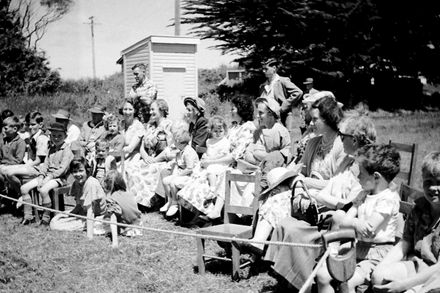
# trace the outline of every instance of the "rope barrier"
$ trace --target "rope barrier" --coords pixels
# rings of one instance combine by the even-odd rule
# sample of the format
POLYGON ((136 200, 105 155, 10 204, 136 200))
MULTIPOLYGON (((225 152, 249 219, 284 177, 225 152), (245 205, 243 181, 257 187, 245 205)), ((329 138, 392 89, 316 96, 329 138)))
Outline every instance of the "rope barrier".
POLYGON ((263 241, 240 238, 233 237, 217 236, 206 235, 197 233, 191 233, 161 229, 136 225, 132 225, 120 223, 116 223, 105 220, 93 218, 88 217, 69 213, 70 212, 56 210, 51 208, 44 207, 30 203, 24 202, 8 196, 1 194, 0 193, 0 197, 16 202, 31 206, 42 210, 46 210, 51 212, 64 214, 70 216, 78 218, 95 222, 100 222, 105 224, 109 224, 116 225, 121 227, 138 229, 148 231, 164 233, 190 237, 201 238, 220 241, 230 241, 251 243, 255 243, 267 245, 292 246, 291 247, 318 248, 320 248, 324 245, 320 244, 294 243, 290 242, 272 241, 263 241))
POLYGON ((324 263, 328 257, 330 253, 330 251, 331 250, 327 249, 324 254, 319 261, 312 272, 309 276, 306 281, 301 288, 298 293, 305 293, 306 290, 310 287, 312 282, 316 275, 318 271, 324 263))

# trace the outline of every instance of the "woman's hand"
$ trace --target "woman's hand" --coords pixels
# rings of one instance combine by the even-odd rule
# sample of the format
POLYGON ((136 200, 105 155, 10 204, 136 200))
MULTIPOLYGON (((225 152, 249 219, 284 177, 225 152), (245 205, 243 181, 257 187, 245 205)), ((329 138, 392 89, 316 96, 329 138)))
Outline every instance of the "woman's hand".
POLYGON ((200 166, 203 168, 207 168, 210 164, 210 161, 207 159, 202 159, 200 162, 200 166))
POLYGON ((143 158, 144 162, 148 165, 154 163, 154 158, 151 157, 151 156, 147 156, 143 158))
MULTIPOLYGON (((406 291, 407 289, 403 281, 393 281, 383 285, 378 285, 374 286, 374 289, 378 289, 378 291, 385 292, 394 293, 398 293, 406 291)), ((388 281, 383 280, 386 282, 388 281)))

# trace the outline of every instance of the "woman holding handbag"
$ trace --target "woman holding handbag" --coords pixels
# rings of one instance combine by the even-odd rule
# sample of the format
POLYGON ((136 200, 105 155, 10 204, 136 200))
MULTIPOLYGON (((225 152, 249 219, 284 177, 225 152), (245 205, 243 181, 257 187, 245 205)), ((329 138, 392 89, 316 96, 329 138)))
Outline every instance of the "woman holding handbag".
MULTIPOLYGON (((330 179, 322 190, 316 193, 310 192, 308 194, 312 199, 311 204, 315 203, 324 206, 329 209, 334 210, 341 209, 351 202, 359 193, 362 189, 358 181, 357 176, 359 171, 357 166, 354 162, 353 156, 356 150, 368 144, 374 143, 376 139, 376 133, 373 122, 368 117, 354 113, 343 122, 339 136, 343 143, 344 152, 348 154, 345 160, 345 168, 340 170, 337 175, 330 179)), ((320 248, 310 248, 279 246, 269 246, 265 259, 273 263, 273 267, 274 271, 292 286, 296 288, 301 288, 305 281, 312 271, 316 260, 322 252, 320 248)), ((278 226, 273 232, 271 241, 296 242, 314 244, 320 243, 321 239, 321 233, 316 225, 312 225, 308 222, 291 217, 287 217, 280 221, 278 226)), ((292 209, 290 202, 287 205, 289 210, 293 210, 301 205, 301 201, 296 202, 293 200, 292 209)), ((303 181, 307 187, 307 176, 303 181)))

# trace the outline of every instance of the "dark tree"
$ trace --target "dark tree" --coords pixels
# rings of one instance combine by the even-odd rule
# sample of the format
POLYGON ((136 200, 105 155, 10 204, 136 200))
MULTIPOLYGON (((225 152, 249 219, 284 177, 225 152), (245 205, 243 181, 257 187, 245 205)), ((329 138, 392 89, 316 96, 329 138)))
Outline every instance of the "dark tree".
MULTIPOLYGON (((183 5, 184 12, 183 23, 193 24, 193 33, 202 38, 212 38, 222 42, 217 47, 225 52, 233 52, 240 55, 237 61, 248 69, 257 69, 265 58, 275 57, 281 60, 285 74, 289 75, 297 82, 310 75, 315 77, 324 88, 347 88, 353 83, 369 83, 371 78, 376 75, 409 76, 414 77, 421 73, 433 81, 440 81, 440 73, 436 67, 440 60, 440 36, 437 31, 440 26, 440 6, 433 0, 424 0, 417 2, 406 1, 352 0, 340 1, 306 0, 184 0, 183 5)), ((353 95, 366 95, 369 89, 363 89, 358 93, 344 93, 349 98, 353 95)))

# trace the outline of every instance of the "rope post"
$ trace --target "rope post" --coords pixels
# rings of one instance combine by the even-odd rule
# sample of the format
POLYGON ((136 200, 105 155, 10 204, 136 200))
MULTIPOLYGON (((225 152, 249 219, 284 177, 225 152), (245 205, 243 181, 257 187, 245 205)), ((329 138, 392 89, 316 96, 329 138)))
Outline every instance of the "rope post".
POLYGON ((87 218, 86 222, 87 230, 87 236, 89 239, 93 239, 94 225, 94 223, 92 219, 94 218, 94 214, 92 209, 90 206, 89 209, 87 211, 87 218))
POLYGON ((118 228, 116 224, 117 224, 117 219, 115 214, 112 214, 110 218, 111 225, 110 223, 110 225, 112 237, 112 248, 117 248, 118 246, 118 228))

